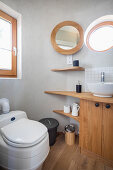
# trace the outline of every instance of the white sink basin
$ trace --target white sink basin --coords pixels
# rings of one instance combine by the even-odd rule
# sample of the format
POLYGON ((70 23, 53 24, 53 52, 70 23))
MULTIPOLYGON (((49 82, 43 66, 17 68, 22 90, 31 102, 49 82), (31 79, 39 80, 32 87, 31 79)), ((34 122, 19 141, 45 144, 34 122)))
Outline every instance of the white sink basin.
POLYGON ((94 96, 103 97, 112 97, 113 95, 113 83, 111 82, 101 82, 99 83, 87 83, 89 91, 92 93, 93 93, 94 96))

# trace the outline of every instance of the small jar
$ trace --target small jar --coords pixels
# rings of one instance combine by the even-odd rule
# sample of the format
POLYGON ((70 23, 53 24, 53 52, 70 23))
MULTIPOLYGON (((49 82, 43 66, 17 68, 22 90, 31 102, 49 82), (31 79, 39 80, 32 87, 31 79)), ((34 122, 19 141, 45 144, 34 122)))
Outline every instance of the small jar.
POLYGON ((73 61, 73 66, 79 66, 79 60, 77 59, 73 61))

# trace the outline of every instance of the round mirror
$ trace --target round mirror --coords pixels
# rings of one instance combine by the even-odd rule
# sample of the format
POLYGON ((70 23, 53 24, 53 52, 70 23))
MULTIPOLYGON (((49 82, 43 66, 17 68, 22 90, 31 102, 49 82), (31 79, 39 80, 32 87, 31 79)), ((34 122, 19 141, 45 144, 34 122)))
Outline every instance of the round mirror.
POLYGON ((83 30, 81 26, 77 23, 70 21, 66 21, 64 22, 63 22, 57 25, 53 30, 51 34, 51 41, 54 49, 58 52, 62 54, 72 54, 78 51, 79 51, 83 44, 83 30))
POLYGON ((80 35, 79 32, 75 27, 71 26, 63 26, 65 27, 61 27, 56 34, 55 41, 56 39, 56 44, 62 49, 68 50, 71 49, 75 48, 78 44, 80 39, 80 35))

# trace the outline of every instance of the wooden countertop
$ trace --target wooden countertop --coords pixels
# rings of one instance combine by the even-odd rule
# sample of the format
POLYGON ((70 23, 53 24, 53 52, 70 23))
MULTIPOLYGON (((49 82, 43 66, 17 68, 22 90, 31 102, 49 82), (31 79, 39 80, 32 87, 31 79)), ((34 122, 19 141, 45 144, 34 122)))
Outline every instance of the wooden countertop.
POLYGON ((98 97, 94 96, 90 93, 86 92, 81 93, 77 93, 74 91, 45 91, 45 93, 50 94, 60 95, 69 96, 81 99, 86 99, 87 100, 99 102, 106 103, 113 103, 113 97, 109 98, 102 97, 98 97))

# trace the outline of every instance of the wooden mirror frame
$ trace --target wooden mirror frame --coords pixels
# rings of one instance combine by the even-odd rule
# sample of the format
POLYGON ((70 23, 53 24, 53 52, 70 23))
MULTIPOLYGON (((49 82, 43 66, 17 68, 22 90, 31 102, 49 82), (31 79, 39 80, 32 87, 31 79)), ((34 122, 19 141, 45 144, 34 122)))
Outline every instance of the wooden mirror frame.
POLYGON ((56 25, 51 34, 51 42, 54 49, 58 52, 62 54, 67 55, 73 54, 80 50, 82 47, 84 39, 83 36, 83 30, 81 26, 77 23, 72 21, 65 21, 63 22, 62 22, 57 25, 56 25), (64 26, 72 26, 76 28, 79 32, 80 36, 80 38, 79 42, 76 47, 71 49, 67 50, 60 48, 56 43, 56 39, 55 41, 56 35, 56 34, 61 27, 63 27, 64 26))
POLYGON ((86 44, 88 48, 96 52, 104 52, 113 48, 113 46, 112 46, 109 48, 105 50, 99 51, 96 50, 91 47, 89 43, 89 39, 91 34, 99 28, 103 27, 104 26, 111 26, 109 25, 113 26, 113 21, 104 21, 106 22, 102 22, 94 26, 88 33, 86 40, 86 44))

